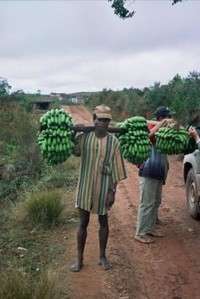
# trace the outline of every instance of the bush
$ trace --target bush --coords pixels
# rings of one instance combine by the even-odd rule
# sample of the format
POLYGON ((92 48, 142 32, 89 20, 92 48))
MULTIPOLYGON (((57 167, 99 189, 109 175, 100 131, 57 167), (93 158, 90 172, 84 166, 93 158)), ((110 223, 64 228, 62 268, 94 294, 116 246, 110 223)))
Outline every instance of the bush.
POLYGON ((64 205, 62 201, 62 195, 60 191, 56 190, 53 190, 49 192, 48 191, 44 191, 31 194, 24 202, 24 206, 26 210, 28 215, 27 215, 29 219, 35 223, 36 225, 41 224, 46 228, 50 228, 55 224, 57 224, 61 213, 64 208, 64 205))

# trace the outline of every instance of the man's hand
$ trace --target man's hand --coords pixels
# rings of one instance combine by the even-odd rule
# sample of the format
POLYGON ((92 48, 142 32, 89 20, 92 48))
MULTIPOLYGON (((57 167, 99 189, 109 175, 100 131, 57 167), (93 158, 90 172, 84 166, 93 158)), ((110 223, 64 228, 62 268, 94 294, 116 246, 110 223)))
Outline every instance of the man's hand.
POLYGON ((198 134, 196 130, 191 126, 188 130, 188 131, 191 137, 192 136, 195 140, 197 142, 199 142, 200 139, 198 134))
POLYGON ((85 126, 85 124, 75 124, 74 128, 75 126, 74 131, 76 132, 80 132, 84 130, 85 126))
POLYGON ((115 193, 111 192, 110 191, 107 195, 106 202, 106 204, 109 211, 114 203, 115 199, 115 193))
POLYGON ((176 123, 174 119, 166 118, 164 118, 161 122, 162 126, 168 126, 166 125, 171 124, 176 123))

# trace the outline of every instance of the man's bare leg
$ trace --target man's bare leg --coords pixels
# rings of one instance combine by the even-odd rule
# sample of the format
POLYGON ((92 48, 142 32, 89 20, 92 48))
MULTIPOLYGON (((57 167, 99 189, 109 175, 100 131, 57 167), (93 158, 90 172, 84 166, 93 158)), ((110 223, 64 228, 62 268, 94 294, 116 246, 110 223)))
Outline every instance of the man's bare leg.
POLYGON ((106 215, 99 215, 99 222, 100 226, 99 233, 99 245, 100 249, 99 264, 102 265, 102 266, 104 270, 108 270, 112 268, 112 266, 108 261, 106 257, 106 249, 109 233, 108 216, 106 215))
POLYGON ((78 272, 83 266, 83 257, 85 245, 87 237, 87 229, 89 222, 90 217, 90 213, 89 212, 82 209, 79 209, 79 217, 80 221, 79 226, 77 232, 77 238, 78 256, 76 261, 70 268, 70 270, 74 272, 78 272))

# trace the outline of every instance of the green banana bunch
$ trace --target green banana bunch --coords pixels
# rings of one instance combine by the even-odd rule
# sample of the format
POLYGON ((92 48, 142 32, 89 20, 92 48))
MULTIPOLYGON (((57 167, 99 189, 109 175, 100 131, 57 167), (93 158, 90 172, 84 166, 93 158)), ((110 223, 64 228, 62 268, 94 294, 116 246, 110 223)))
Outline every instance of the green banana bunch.
POLYGON ((40 131, 38 135, 38 142, 42 155, 44 159, 48 165, 55 165, 63 162, 67 160, 67 159, 72 153, 75 144, 71 140, 72 135, 73 131, 70 129, 73 125, 72 116, 67 113, 63 108, 60 109, 52 109, 48 111, 41 117, 39 122, 40 124, 40 131))
POLYGON ((170 155, 179 154, 184 153, 186 149, 187 149, 189 144, 190 136, 187 130, 183 127, 176 129, 169 125, 165 127, 161 127, 156 133, 155 131, 156 141, 156 145, 158 152, 163 153, 170 155))
POLYGON ((125 121, 117 124, 116 126, 119 128, 122 128, 127 132, 123 134, 116 134, 116 135, 119 140, 122 151, 123 157, 133 164, 137 164, 141 163, 147 159, 150 155, 152 145, 149 136, 148 124, 145 118, 141 116, 135 116, 125 120, 125 121))

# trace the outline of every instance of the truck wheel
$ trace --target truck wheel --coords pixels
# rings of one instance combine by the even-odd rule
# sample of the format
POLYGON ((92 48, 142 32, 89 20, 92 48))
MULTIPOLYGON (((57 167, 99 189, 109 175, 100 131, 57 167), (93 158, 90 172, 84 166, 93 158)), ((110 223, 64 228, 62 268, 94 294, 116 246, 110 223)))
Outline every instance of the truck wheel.
POLYGON ((186 183, 186 201, 189 214, 193 219, 200 219, 199 207, 200 205, 200 199, 198 194, 196 178, 194 173, 193 169, 190 169, 187 176, 186 183))

